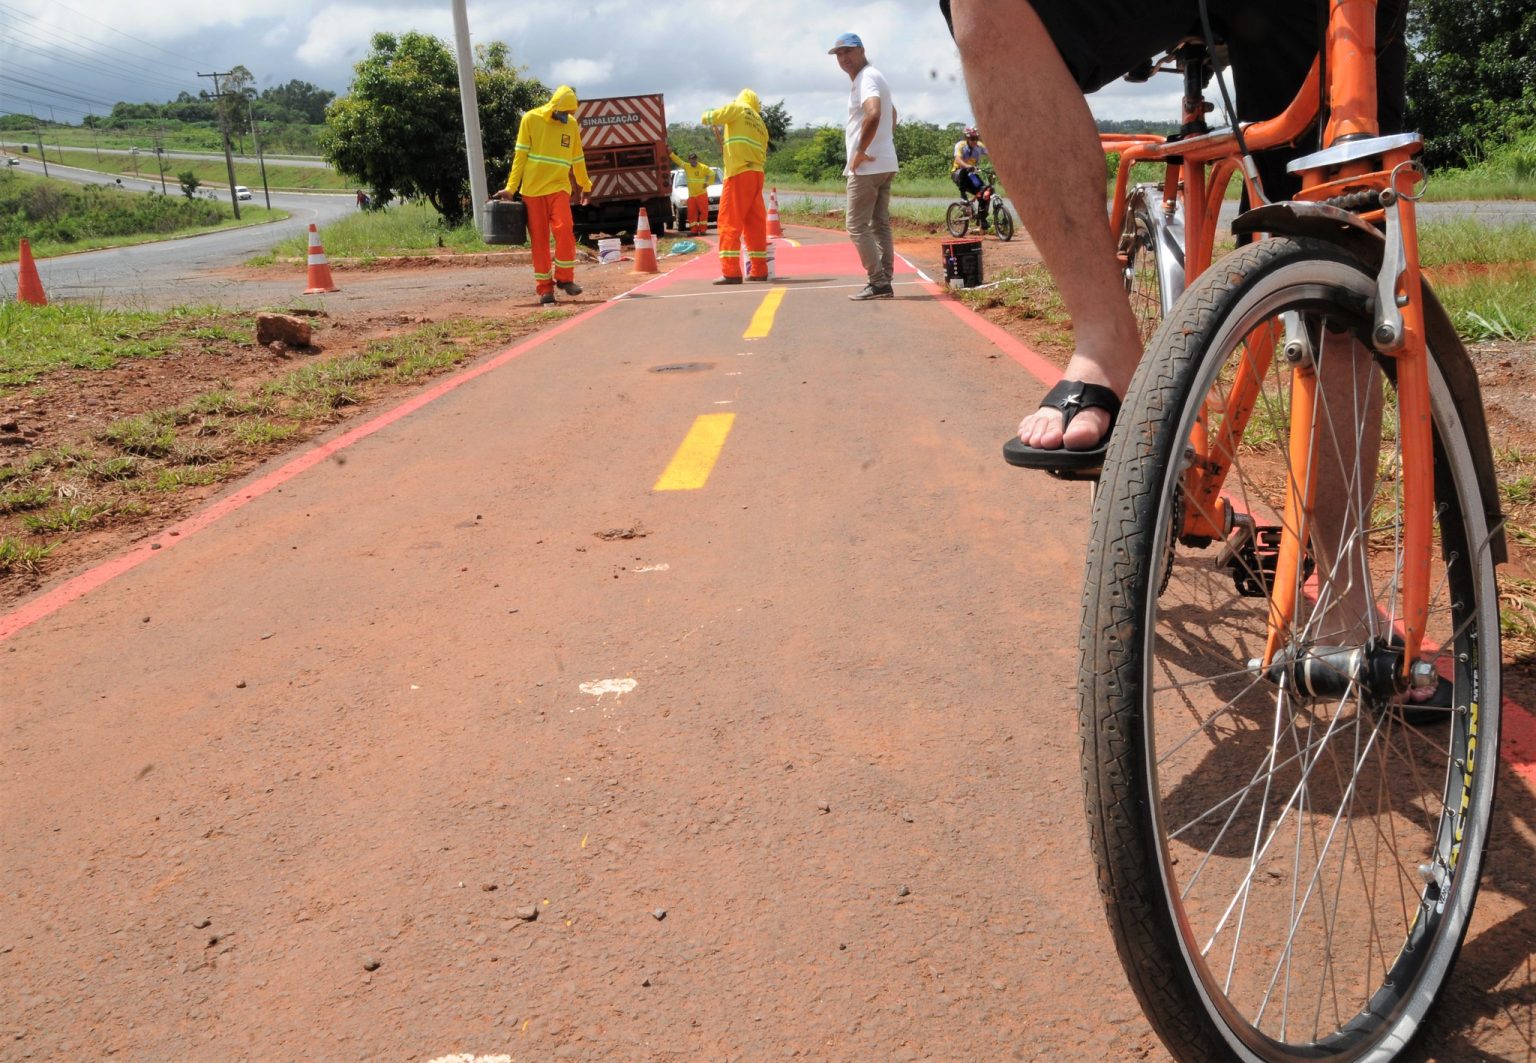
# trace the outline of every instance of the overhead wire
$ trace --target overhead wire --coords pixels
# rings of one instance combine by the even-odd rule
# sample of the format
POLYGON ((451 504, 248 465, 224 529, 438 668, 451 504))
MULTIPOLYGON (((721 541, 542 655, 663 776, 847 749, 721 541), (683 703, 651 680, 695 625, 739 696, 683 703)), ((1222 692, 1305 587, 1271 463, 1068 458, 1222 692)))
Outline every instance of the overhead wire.
MULTIPOLYGON (((8 51, 13 49, 33 55, 46 55, 50 61, 85 68, 93 73, 109 75, 114 81, 131 81, 176 93, 194 93, 198 85, 194 79, 179 81, 165 76, 165 60, 146 58, 143 64, 123 60, 124 52, 112 52, 113 45, 99 37, 87 36, 64 26, 43 24, 35 14, 0 0, 0 36, 8 51)), ((9 71, 18 71, 45 80, 47 76, 9 59, 0 69, 0 81, 22 86, 59 99, 79 101, 109 113, 116 104, 91 98, 22 77, 7 76, 9 71)), ((199 61, 123 31, 95 17, 54 1, 49 8, 96 25, 127 40, 185 62, 194 68, 199 61)), ((42 106, 65 107, 56 101, 42 106)), ((99 86, 74 86, 89 91, 99 86)), ((37 101, 27 100, 34 107, 37 101)))

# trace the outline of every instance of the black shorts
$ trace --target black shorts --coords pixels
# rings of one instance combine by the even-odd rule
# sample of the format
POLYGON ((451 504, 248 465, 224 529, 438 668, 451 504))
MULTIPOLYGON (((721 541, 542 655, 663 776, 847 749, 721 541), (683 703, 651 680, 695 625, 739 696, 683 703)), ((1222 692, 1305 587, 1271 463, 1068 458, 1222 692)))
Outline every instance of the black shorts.
MULTIPOLYGON (((1029 2, 1041 19, 1073 77, 1085 93, 1094 92, 1187 37, 1203 37, 1198 0, 968 0, 991 4, 1029 2)), ((1296 95, 1322 42, 1323 26, 1317 0, 1207 0, 1213 34, 1228 44, 1239 119, 1247 122, 1270 118, 1281 112, 1296 95)), ((1402 32, 1407 0, 1381 0, 1378 6, 1378 72, 1382 133, 1402 130, 1403 71, 1407 55, 1402 32)), ((940 0, 942 12, 949 19, 950 0, 940 0)))

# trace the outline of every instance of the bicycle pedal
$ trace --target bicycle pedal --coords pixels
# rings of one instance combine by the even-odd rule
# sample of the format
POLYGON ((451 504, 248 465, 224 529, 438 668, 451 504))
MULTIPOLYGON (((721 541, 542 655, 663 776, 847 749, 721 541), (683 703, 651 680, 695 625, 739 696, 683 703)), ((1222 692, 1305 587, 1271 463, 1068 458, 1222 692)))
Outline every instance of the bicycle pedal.
MULTIPOLYGON (((1278 565, 1282 532, 1280 526, 1252 526, 1251 531, 1236 544, 1229 543, 1224 553, 1225 561, 1239 596, 1257 598, 1268 597, 1278 565)), ((1309 578, 1315 567, 1315 561, 1309 548, 1302 562, 1302 580, 1309 578)))

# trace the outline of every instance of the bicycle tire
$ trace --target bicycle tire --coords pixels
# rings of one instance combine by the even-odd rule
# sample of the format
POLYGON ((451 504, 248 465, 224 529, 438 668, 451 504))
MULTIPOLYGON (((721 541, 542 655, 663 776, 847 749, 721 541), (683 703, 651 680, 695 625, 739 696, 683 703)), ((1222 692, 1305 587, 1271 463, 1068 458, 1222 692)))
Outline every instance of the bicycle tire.
MULTIPOLYGON (((1288 645, 1296 661, 1334 641, 1389 648, 1401 558, 1401 463, 1392 402, 1365 398, 1394 388, 1394 360, 1338 356, 1340 342, 1370 344, 1375 270, 1334 244, 1303 238, 1272 238, 1234 252, 1187 291, 1162 325, 1131 386, 1095 497, 1080 639, 1079 700, 1085 803, 1104 905, 1122 964, 1150 1022, 1178 1060, 1374 1062, 1393 1058, 1413 1040, 1447 979, 1471 917, 1492 815, 1500 719, 1500 662, 1495 553, 1478 483, 1480 451, 1449 390, 1453 354, 1431 341, 1429 364, 1436 490, 1435 541, 1427 648, 1447 681, 1449 709, 1416 708, 1355 678, 1325 698, 1304 697, 1290 672, 1269 678, 1258 671, 1271 588, 1260 556, 1215 565, 1225 544, 1182 540, 1183 475, 1198 420, 1218 418, 1232 359, 1258 322, 1288 311, 1299 316, 1333 382, 1319 388, 1318 423, 1357 427, 1380 411, 1378 472, 1324 444, 1311 460, 1366 518, 1314 533, 1317 569, 1288 645), (1364 626, 1328 633, 1355 587, 1368 593, 1364 626), (1238 597, 1241 575, 1247 575, 1258 597, 1238 597)), ((1249 514, 1261 514, 1284 486, 1285 446, 1267 449, 1257 417, 1234 456, 1227 495, 1249 514)), ((1290 372, 1273 369, 1257 409, 1282 415, 1290 372)))
POLYGON ((1002 203, 998 202, 994 209, 994 229, 1000 239, 1006 242, 1012 240, 1014 233, 1014 220, 1011 214, 1002 203))
POLYGON ((955 238, 960 238, 965 236, 968 230, 971 214, 969 206, 962 202, 953 202, 947 207, 945 223, 947 231, 955 238))
POLYGON ((1163 211, 1161 185, 1143 185, 1135 187, 1128 196, 1126 214, 1119 245, 1126 291, 1144 344, 1148 342, 1182 290, 1184 278, 1182 209, 1168 215, 1163 211))

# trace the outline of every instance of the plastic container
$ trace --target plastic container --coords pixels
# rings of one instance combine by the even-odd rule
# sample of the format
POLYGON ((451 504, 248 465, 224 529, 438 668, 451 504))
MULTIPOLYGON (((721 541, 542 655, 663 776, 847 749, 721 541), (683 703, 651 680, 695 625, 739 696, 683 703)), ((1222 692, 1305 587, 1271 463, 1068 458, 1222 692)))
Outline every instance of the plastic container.
POLYGON ((617 238, 600 238, 597 242, 599 263, 613 263, 621 260, 621 240, 617 238))
POLYGON ((942 249, 946 282, 949 287, 977 287, 983 283, 983 269, 982 242, 978 239, 943 242, 942 249))
POLYGON ((500 244, 521 245, 527 241, 526 211, 523 203, 514 201, 493 200, 486 203, 483 238, 487 244, 500 244))

